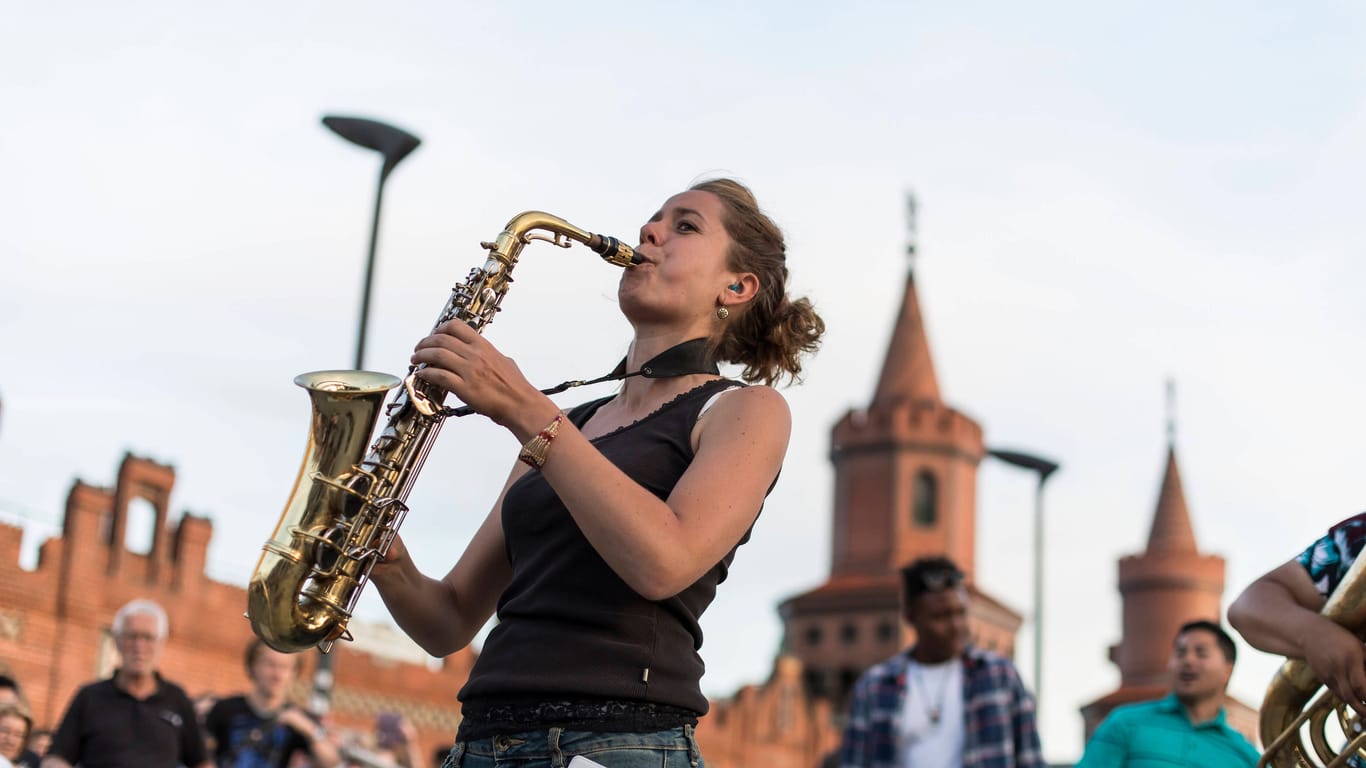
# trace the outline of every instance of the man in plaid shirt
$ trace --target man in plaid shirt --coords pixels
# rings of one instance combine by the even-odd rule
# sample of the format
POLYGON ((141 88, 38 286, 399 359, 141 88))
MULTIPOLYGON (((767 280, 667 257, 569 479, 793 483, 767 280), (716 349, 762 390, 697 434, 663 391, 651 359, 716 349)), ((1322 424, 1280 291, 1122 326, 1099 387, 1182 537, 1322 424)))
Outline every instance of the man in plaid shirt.
POLYGON ((839 753, 840 768, 1041 768, 1043 764, 1036 727, 1034 702, 1009 659, 968 645, 967 593, 963 583, 964 574, 947 557, 918 558, 902 570, 904 616, 916 631, 916 644, 904 652, 865 671, 852 691, 849 719, 839 753))

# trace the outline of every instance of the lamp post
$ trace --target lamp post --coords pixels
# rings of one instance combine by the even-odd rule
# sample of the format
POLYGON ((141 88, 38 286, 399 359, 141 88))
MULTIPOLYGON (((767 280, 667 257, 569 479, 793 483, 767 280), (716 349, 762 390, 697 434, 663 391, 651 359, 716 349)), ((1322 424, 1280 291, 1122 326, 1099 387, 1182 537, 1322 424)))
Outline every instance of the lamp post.
POLYGON ((1045 482, 1059 468, 1060 464, 1041 457, 1018 451, 988 449, 987 454, 1006 463, 1037 473, 1034 518, 1034 566, 1033 591, 1034 613, 1033 638, 1034 650, 1033 669, 1036 703, 1042 701, 1042 640, 1043 596, 1042 582, 1043 546, 1043 493, 1045 482))
POLYGON ((419 138, 396 127, 377 121, 363 118, 336 116, 324 116, 321 121, 325 126, 349 142, 380 152, 384 160, 379 176, 361 304, 355 363, 356 370, 363 369, 366 334, 378 231, 385 180, 394 168, 422 142, 419 138))
MULTIPOLYGON (((364 356, 371 290, 384 185, 391 171, 422 142, 419 138, 398 128, 378 121, 362 118, 338 116, 323 116, 322 124, 351 143, 379 152, 384 157, 379 175, 362 296, 354 368, 360 370, 364 368, 364 356)), ((313 690, 309 707, 320 716, 328 712, 334 683, 333 662, 329 654, 319 653, 313 676, 313 690)))

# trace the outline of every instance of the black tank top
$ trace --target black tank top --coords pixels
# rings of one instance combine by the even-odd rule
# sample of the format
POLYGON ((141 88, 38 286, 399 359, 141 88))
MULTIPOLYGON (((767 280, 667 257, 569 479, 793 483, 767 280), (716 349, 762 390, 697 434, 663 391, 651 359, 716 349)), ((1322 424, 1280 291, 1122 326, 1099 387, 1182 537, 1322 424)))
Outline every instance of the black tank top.
MULTIPOLYGON (((504 732, 573 724, 549 713, 607 702, 607 711, 619 711, 621 703, 639 703, 646 715, 657 712, 702 715, 709 706, 699 687, 704 665, 698 653, 703 639, 698 620, 712 600, 739 545, 749 538, 748 530, 724 558, 678 595, 659 601, 646 600, 624 583, 594 550, 541 474, 532 470, 511 486, 502 507, 502 526, 513 577, 498 603, 498 622, 489 635, 459 696, 467 723, 461 724, 462 737, 476 738, 491 730, 504 732), (486 721, 492 716, 504 720, 512 711, 519 725, 486 721)), ((664 500, 692 461, 691 432, 706 402, 716 394, 739 383, 720 378, 691 389, 638 422, 592 440, 595 447, 626 474, 664 500)), ((570 410, 569 419, 581 427, 609 397, 570 410)), ((586 730, 637 730, 617 722, 616 726, 586 730)), ((655 730, 648 715, 639 730, 655 730)))

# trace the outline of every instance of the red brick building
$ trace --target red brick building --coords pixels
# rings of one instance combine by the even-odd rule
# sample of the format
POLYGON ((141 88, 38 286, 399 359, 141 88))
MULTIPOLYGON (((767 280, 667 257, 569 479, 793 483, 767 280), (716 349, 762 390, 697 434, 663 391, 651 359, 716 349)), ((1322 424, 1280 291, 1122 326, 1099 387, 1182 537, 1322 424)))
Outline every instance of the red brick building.
POLYGON ((970 624, 975 644, 1012 656, 1021 616, 971 584, 975 570, 976 471, 985 454, 981 425, 941 399, 912 274, 908 273, 901 307, 871 404, 866 409, 847 412, 833 428, 830 453, 835 472, 830 578, 822 585, 785 601, 779 608, 785 627, 785 650, 803 662, 808 690, 842 712, 851 686, 864 669, 895 654, 914 638, 901 616, 899 568, 922 555, 948 555, 967 573, 970 586, 970 624))
MULTIPOLYGON (((169 615, 169 636, 161 668, 166 677, 181 684, 190 695, 240 693, 247 684, 241 656, 253 633, 243 615, 246 603, 244 589, 208 579, 203 570, 213 527, 210 520, 187 513, 174 525, 168 524, 169 503, 174 481, 174 469, 130 454, 122 461, 115 486, 107 489, 76 480, 68 496, 61 535, 41 543, 37 568, 31 571, 19 567, 21 528, 0 524, 0 672, 19 680, 39 725, 55 725, 78 686, 110 674, 117 659, 109 630, 117 608, 134 598, 150 598, 163 606, 169 615), (131 501, 148 501, 155 513, 147 554, 134 553, 125 544, 131 501)), ((379 711, 401 711, 417 726, 427 753, 449 742, 459 719, 453 694, 465 680, 474 657, 468 649, 431 666, 365 650, 361 643, 338 645, 332 717, 336 726, 368 734, 379 711)), ((309 678, 316 656, 306 654, 304 679, 309 678)), ((302 682, 297 700, 308 700, 302 682)))

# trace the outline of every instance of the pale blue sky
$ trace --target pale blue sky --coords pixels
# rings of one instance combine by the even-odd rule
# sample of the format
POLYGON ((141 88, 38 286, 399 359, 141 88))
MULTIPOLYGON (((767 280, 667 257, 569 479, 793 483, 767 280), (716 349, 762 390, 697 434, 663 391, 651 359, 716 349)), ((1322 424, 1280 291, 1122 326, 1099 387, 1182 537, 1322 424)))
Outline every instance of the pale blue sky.
MULTIPOLYGON (((1179 453, 1200 544, 1229 560, 1226 598, 1336 520, 1362 508, 1364 239, 1357 221, 1366 190, 1366 14, 1354 3, 718 3, 241 3, 214 8, 165 2, 5 4, 0 29, 0 170, 0 515, 31 519, 32 541, 54 531, 72 478, 108 485, 125 449, 176 465, 175 506, 214 518, 213 574, 244 583, 287 495, 305 439, 307 399, 289 383, 299 371, 350 365, 377 160, 320 127, 323 113, 361 114, 395 122, 425 139, 389 180, 371 325, 369 367, 396 373, 487 241, 517 212, 535 207, 628 239, 663 199, 702 175, 732 174, 749 183, 788 234, 794 290, 815 300, 831 330, 803 385, 787 391, 797 421, 784 477, 706 620, 709 694, 763 680, 780 639, 776 601, 818 584, 828 572, 830 426, 870 397, 903 285, 906 190, 921 201, 919 285, 944 397, 982 422, 989 444, 1043 452, 1064 465, 1049 486, 1044 751, 1056 761, 1081 753, 1080 707, 1118 684, 1105 650, 1120 635, 1115 559, 1143 547, 1164 455, 1163 380, 1178 380, 1179 453)), ((501 316, 487 333, 539 383, 610 369, 629 335, 612 304, 616 274, 586 250, 527 249, 501 316)), ((481 518, 517 448, 505 432, 465 420, 447 427, 416 490, 405 534, 428 571, 444 571, 481 518)), ((1028 615, 1030 477, 984 464, 979 482, 979 583, 1028 615)), ((1249 651, 1234 677, 1234 693, 1257 703, 1276 661, 1249 651)), ((1033 651, 1025 624, 1018 657, 1028 679, 1033 651)), ((371 594, 363 612, 383 616, 371 594)))

